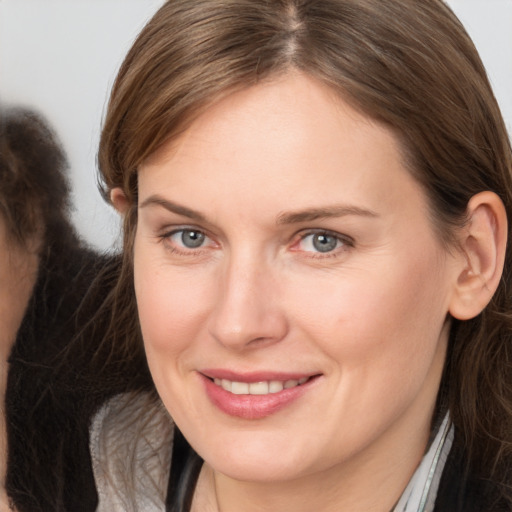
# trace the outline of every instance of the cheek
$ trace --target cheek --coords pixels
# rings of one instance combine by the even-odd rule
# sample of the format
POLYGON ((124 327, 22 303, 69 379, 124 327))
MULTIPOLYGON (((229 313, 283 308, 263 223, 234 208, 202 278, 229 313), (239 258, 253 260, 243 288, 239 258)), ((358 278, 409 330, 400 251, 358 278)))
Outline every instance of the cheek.
POLYGON ((3 248, 0 244, 0 249, 6 252, 0 256, 0 364, 3 357, 5 360, 15 340, 17 332, 21 324, 37 278, 38 258, 36 253, 28 253, 23 250, 12 249, 5 243, 3 248))
POLYGON ((184 350, 204 323, 202 319, 205 300, 204 286, 198 274, 194 275, 189 272, 174 269, 170 271, 165 261, 155 257, 143 249, 137 250, 137 245, 134 256, 134 284, 141 329, 148 358, 153 354, 167 354, 172 355, 184 350))
POLYGON ((381 433, 407 410, 412 407, 422 417, 428 415, 435 401, 443 366, 447 339, 444 273, 432 272, 431 260, 419 258, 398 262, 397 266, 387 265, 363 272, 353 272, 343 278, 326 280, 323 287, 304 287, 296 303, 295 318, 304 338, 314 341, 326 357, 330 390, 324 408, 330 411, 331 422, 325 422, 325 437, 332 436, 340 440, 332 444, 345 451, 346 445, 356 447, 381 433), (353 429, 354 420, 359 426, 358 430, 353 429), (329 430, 334 425, 334 431, 329 430))
POLYGON ((194 340, 198 339, 200 330, 205 323, 202 314, 205 294, 199 280, 175 271, 170 272, 164 263, 141 251, 136 250, 134 256, 134 282, 140 323, 148 365, 157 390, 167 409, 176 421, 180 420, 184 423, 191 421, 200 421, 200 416, 197 410, 197 401, 192 393, 193 385, 185 384, 191 376, 187 362, 194 355, 194 340))
POLYGON ((294 290, 296 314, 301 329, 314 338, 327 355, 345 368, 358 368, 365 373, 380 368, 384 372, 403 367, 405 372, 414 365, 427 366, 436 350, 447 313, 447 286, 444 266, 440 265, 436 254, 405 254, 390 256, 373 265, 365 265, 360 269, 353 268, 337 276, 326 276, 322 282, 305 283, 294 290))

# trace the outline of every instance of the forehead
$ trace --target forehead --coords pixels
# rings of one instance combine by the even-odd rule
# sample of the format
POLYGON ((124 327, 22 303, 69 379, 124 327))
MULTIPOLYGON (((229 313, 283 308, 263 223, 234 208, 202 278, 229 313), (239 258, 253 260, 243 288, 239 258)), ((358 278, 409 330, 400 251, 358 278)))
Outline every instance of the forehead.
POLYGON ((225 206, 226 197, 230 197, 229 205, 233 207, 240 201, 248 209, 264 196, 268 204, 276 208, 289 206, 292 198, 299 208, 315 206, 317 202, 348 202, 356 205, 360 202, 393 203, 411 186, 418 194, 418 186, 405 168, 397 139, 391 130, 363 115, 344 102, 332 89, 313 78, 295 73, 232 94, 207 109, 180 136, 166 144, 139 168, 139 192, 141 198, 158 190, 190 197, 211 195, 211 205, 225 206))
MULTIPOLYGON (((278 135, 281 145, 288 134, 290 140, 295 141, 302 136, 310 137, 320 127, 324 130, 317 139, 322 138, 326 144, 325 131, 337 132, 346 125, 343 136, 346 141, 356 127, 361 128, 371 126, 389 140, 393 146, 397 142, 388 128, 353 108, 338 91, 310 75, 292 69, 288 73, 276 75, 254 86, 225 91, 194 113, 185 117, 177 131, 153 153, 146 158, 140 167, 173 157, 187 144, 195 143, 207 145, 210 140, 214 145, 225 133, 231 136, 222 142, 239 146, 252 141, 258 136, 264 134, 270 143, 272 135, 278 135), (310 134, 303 129, 306 125, 310 130, 310 134), (232 137, 235 132, 239 134, 238 138, 232 137), (296 123, 293 131, 290 123, 296 123), (286 124, 287 131, 280 129, 286 124), (245 132, 239 129, 243 125, 245 132)), ((332 133, 340 143, 339 133, 332 133)))

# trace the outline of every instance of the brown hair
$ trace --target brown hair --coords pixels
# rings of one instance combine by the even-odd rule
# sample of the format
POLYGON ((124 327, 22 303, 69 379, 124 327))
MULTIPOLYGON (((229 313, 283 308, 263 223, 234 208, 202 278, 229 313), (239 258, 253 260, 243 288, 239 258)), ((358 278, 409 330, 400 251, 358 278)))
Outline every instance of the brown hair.
MULTIPOLYGON (((477 51, 457 18, 441 0, 225 0, 173 0, 166 2, 140 34, 121 67, 111 95, 100 144, 99 159, 106 197, 112 188, 121 186, 131 205, 125 218, 124 274, 118 285, 118 301, 123 301, 124 326, 130 325, 131 336, 127 341, 133 351, 141 351, 132 281, 132 247, 137 218, 137 168, 144 160, 169 139, 185 130, 189 122, 214 100, 295 68, 328 84, 356 109, 392 128, 402 144, 409 170, 422 185, 430 201, 432 220, 442 240, 450 244, 454 226, 463 225, 469 199, 479 191, 490 190, 499 194, 512 220, 512 153, 506 129, 477 51)), ((448 356, 440 394, 440 407, 448 407, 459 438, 463 444, 471 465, 481 476, 501 483, 506 493, 510 480, 512 449, 512 317, 508 290, 512 287, 512 253, 507 246, 505 270, 498 290, 484 312, 468 322, 453 321, 448 356)))

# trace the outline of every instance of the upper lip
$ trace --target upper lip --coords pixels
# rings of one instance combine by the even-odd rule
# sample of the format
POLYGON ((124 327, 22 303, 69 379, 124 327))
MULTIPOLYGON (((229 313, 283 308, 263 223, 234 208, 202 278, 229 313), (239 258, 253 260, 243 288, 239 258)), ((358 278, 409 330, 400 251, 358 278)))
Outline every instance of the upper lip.
POLYGON ((214 369, 203 369, 198 372, 210 379, 224 379, 237 382, 250 383, 268 381, 279 381, 298 380, 315 376, 320 374, 317 372, 280 372, 264 370, 264 371, 239 372, 227 369, 214 369))

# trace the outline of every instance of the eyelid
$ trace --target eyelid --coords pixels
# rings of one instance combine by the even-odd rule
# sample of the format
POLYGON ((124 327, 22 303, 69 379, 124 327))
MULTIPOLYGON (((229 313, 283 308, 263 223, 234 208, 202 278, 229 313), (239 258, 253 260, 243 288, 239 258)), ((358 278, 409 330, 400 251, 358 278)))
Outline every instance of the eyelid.
POLYGON ((167 224, 155 230, 159 237, 168 237, 174 234, 184 231, 195 231, 203 233, 207 238, 212 238, 209 232, 205 229, 199 226, 191 224, 167 224))
POLYGON ((157 235, 158 240, 166 245, 168 249, 169 249, 176 253, 186 255, 196 255, 202 252, 218 245, 206 230, 196 226, 190 225, 178 225, 180 226, 167 227, 160 230, 160 234, 157 235), (205 240, 207 240, 211 243, 206 243, 196 248, 190 248, 183 245, 178 245, 172 241, 172 237, 177 234, 182 233, 187 231, 193 231, 201 233, 205 236, 205 240))
POLYGON ((324 257, 336 255, 341 250, 354 247, 355 243, 354 239, 347 235, 327 229, 316 228, 314 229, 309 229, 303 230, 295 234, 292 239, 292 251, 315 254, 315 257, 324 257), (316 234, 325 235, 334 237, 343 244, 343 246, 327 252, 323 253, 319 251, 305 251, 293 248, 309 236, 315 235, 316 234))

